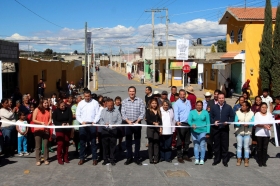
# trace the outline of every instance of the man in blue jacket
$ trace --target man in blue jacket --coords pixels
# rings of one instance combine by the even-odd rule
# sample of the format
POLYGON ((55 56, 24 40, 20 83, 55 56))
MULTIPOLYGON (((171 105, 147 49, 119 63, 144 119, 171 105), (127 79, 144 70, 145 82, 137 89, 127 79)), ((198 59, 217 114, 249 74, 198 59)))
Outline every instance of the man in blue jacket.
POLYGON ((233 122, 234 120, 234 113, 231 106, 225 103, 225 94, 223 93, 219 93, 218 98, 218 104, 215 105, 211 107, 210 113, 210 117, 211 123, 216 124, 211 126, 211 130, 212 138, 214 142, 214 149, 213 147, 215 157, 212 165, 214 166, 221 162, 221 158, 223 161, 223 165, 228 168, 228 164, 229 156, 228 158, 229 138, 229 126, 226 122, 233 122))

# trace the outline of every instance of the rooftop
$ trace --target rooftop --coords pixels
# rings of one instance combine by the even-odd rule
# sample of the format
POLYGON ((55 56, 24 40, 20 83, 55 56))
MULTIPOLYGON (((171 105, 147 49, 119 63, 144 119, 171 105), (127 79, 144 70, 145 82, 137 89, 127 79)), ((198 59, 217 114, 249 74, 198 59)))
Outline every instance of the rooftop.
MULTIPOLYGON (((239 8, 233 7, 229 7, 224 14, 219 23, 220 24, 227 24, 228 21, 230 17, 234 17, 237 21, 264 21, 265 9, 264 7, 256 7, 244 8, 246 7, 239 8)), ((272 19, 275 21, 277 8, 273 6, 272 11, 272 19)))

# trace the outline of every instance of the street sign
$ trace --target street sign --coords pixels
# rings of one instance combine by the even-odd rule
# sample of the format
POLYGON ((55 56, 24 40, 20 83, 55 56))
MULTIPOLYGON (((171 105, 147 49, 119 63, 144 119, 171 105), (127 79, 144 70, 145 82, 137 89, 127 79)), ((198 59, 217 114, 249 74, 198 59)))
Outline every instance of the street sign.
POLYGON ((189 40, 181 39, 177 39, 176 42, 176 59, 179 60, 188 60, 189 46, 189 40))
POLYGON ((182 69, 184 73, 189 73, 191 70, 190 66, 187 64, 185 65, 184 65, 182 69))

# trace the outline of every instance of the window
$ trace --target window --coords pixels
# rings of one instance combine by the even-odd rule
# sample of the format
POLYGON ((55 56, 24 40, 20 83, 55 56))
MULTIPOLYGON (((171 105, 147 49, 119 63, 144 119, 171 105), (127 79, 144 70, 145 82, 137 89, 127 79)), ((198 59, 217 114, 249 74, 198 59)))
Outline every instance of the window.
POLYGON ((43 70, 42 73, 42 77, 43 81, 46 81, 47 79, 47 70, 43 70))
POLYGON ((234 31, 232 30, 230 34, 230 43, 234 43, 234 31))
POLYGON ((242 42, 243 38, 242 33, 243 35, 243 33, 242 29, 239 29, 238 34, 238 42, 242 42))

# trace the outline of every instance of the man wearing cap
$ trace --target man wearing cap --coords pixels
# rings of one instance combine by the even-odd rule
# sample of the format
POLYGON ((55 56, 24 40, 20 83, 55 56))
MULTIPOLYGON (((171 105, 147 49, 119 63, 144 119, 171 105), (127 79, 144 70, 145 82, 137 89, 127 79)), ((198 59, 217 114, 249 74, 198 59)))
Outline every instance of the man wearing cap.
POLYGON ((207 106, 209 101, 210 101, 211 97, 212 96, 210 92, 207 92, 203 95, 205 96, 205 100, 203 100, 203 110, 207 110, 207 106))
MULTIPOLYGON (((161 107, 164 101, 168 101, 169 102, 168 98, 167 100, 168 92, 166 91, 162 91, 161 97, 156 100, 158 100, 158 104, 160 108, 161 107)), ((169 105, 170 106, 171 106, 170 102, 169 105)))
POLYGON ((155 90, 157 91, 154 91, 153 96, 153 98, 157 99, 161 97, 161 93, 160 95, 159 91, 155 90))
POLYGON ((188 86, 186 89, 187 94, 188 92, 187 100, 189 100, 191 104, 191 110, 195 109, 196 101, 197 98, 196 97, 194 94, 194 90, 192 86, 188 86))

